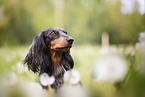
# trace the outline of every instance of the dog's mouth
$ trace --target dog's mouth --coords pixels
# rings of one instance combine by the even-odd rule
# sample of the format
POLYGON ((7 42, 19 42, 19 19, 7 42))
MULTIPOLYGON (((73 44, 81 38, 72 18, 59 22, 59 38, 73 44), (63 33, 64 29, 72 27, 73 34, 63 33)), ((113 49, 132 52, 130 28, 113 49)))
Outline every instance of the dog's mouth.
POLYGON ((69 50, 72 46, 68 46, 66 47, 56 47, 55 50, 58 51, 65 52, 69 50))
POLYGON ((72 46, 69 46, 65 47, 56 47, 55 49, 59 50, 64 49, 70 49, 71 47, 72 46))

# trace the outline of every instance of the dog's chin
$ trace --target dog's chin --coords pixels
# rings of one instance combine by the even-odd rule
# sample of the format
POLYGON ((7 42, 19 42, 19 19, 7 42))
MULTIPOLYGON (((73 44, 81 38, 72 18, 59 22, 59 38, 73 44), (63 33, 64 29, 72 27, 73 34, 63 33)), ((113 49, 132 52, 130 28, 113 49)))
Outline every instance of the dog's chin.
POLYGON ((57 47, 53 50, 57 51, 62 52, 67 52, 69 50, 71 50, 69 49, 73 46, 68 46, 64 47, 57 47))

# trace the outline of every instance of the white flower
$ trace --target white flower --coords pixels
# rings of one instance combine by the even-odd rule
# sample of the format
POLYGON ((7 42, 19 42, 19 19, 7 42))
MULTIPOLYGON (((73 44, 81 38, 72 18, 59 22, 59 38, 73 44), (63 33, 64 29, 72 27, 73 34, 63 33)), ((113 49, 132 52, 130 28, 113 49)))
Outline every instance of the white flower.
POLYGON ((67 71, 65 72, 63 77, 64 81, 68 81, 69 80, 71 75, 71 71, 67 71))
POLYGON ((9 87, 12 86, 16 85, 17 81, 17 77, 15 73, 11 71, 10 70, 7 74, 6 73, 2 79, 2 82, 4 85, 9 87))
POLYGON ((119 81, 123 79, 127 71, 127 66, 126 62, 121 56, 117 55, 110 55, 105 57, 104 57, 98 60, 97 61, 94 66, 93 68, 93 72, 95 79, 93 80, 97 81, 101 80, 115 82, 119 81))
POLYGON ((138 48, 144 48, 145 46, 145 32, 141 32, 139 35, 139 42, 136 43, 135 47, 138 48))
POLYGON ((60 97, 88 97, 87 91, 85 91, 85 89, 81 87, 74 86, 70 85, 64 85, 57 91, 57 95, 60 97))
POLYGON ((55 79, 55 77, 53 76, 50 77, 47 73, 42 73, 44 74, 41 74, 39 78, 40 78, 40 83, 44 86, 52 85, 54 83, 55 79))
POLYGON ((72 84, 77 84, 80 80, 80 75, 78 71, 74 70, 72 71, 66 71, 64 74, 64 81, 68 81, 72 84))
POLYGON ((80 80, 80 75, 78 71, 74 70, 71 72, 71 76, 69 82, 73 84, 77 84, 80 80))
POLYGON ((133 49, 135 49, 131 46, 130 46, 126 48, 125 54, 131 54, 135 53, 133 49))
POLYGON ((139 35, 139 42, 145 42, 145 32, 141 32, 139 35))
POLYGON ((140 43, 138 41, 135 45, 135 48, 140 48, 140 43))
POLYGON ((133 13, 135 4, 135 1, 133 0, 121 0, 121 5, 122 3, 120 10, 123 14, 129 14, 133 13))

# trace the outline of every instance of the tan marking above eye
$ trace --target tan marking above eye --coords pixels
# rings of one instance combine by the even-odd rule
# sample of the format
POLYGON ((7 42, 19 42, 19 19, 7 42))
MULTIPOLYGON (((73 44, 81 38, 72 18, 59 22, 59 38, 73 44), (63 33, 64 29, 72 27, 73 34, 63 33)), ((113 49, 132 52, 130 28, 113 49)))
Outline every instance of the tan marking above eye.
POLYGON ((53 29, 53 31, 57 32, 57 29, 53 29))
POLYGON ((64 31, 64 29, 60 29, 63 31, 64 31))

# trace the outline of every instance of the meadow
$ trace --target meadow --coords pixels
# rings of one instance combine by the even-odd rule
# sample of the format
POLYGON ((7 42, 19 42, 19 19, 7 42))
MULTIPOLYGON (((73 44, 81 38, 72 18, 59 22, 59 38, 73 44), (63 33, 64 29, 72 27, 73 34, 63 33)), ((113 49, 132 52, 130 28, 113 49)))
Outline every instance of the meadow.
MULTIPOLYGON (((84 88, 88 91, 91 96, 92 97, 138 97, 136 96, 141 95, 140 97, 144 97, 142 95, 144 95, 143 90, 145 89, 141 83, 144 81, 144 74, 139 72, 143 71, 143 67, 140 66, 141 62, 144 62, 143 56, 140 55, 144 55, 141 51, 140 49, 139 51, 133 46, 124 46, 120 45, 120 46, 113 45, 109 47, 105 48, 103 48, 100 46, 86 45, 82 45, 84 46, 74 46, 71 50, 71 54, 73 58, 75 63, 75 68, 74 66, 73 70, 77 70, 80 74, 80 80, 82 83, 84 88), (123 56, 122 57, 126 60, 128 70, 122 80, 116 82, 114 81, 101 81, 103 80, 98 81, 94 80, 95 78, 94 74, 95 75, 93 71, 95 62, 100 58, 102 58, 107 55, 111 55, 110 54, 123 56), (126 94, 126 89, 130 89, 130 85, 129 83, 131 82, 135 84, 131 85, 133 88, 129 91, 126 94), (137 90, 141 90, 137 88, 141 88, 142 91, 139 91, 139 94, 137 90), (138 78, 139 76, 139 80, 136 81, 136 77, 138 78), (131 95, 132 93, 136 95, 131 95), (140 85, 142 86, 138 86, 138 84, 140 85)), ((4 73, 7 72, 11 71, 15 73, 17 77, 17 82, 13 84, 13 87, 18 86, 16 85, 22 81, 34 82, 38 82, 39 84, 38 74, 34 74, 33 72, 28 70, 26 66, 25 66, 21 63, 28 52, 29 46, 20 46, 18 47, 4 47, 0 48, 0 61, 1 69, 0 67, 1 75, 2 76, 4 76, 4 73)), ((53 93, 48 93, 48 97, 52 97, 53 93)), ((9 83, 10 78, 7 82, 9 83)), ((10 97, 15 97, 11 95, 10 97)))
POLYGON ((77 76, 81 82, 83 86, 83 88, 73 84, 68 81, 65 82, 66 87, 61 90, 63 90, 58 97, 145 97, 145 59, 144 61, 145 55, 145 6, 144 0, 0 0, 0 97, 51 97, 55 96, 53 92, 49 92, 43 89, 39 83, 39 78, 37 72, 36 74, 29 70, 22 62, 28 52, 28 50, 34 36, 35 36, 41 31, 47 28, 54 27, 59 27, 65 29, 71 37, 75 39, 74 45, 70 52, 74 60, 75 65, 72 71, 76 71, 79 72, 77 76))

